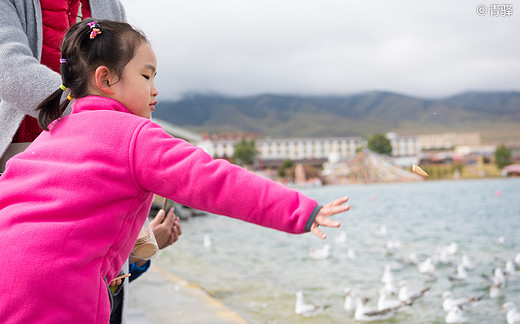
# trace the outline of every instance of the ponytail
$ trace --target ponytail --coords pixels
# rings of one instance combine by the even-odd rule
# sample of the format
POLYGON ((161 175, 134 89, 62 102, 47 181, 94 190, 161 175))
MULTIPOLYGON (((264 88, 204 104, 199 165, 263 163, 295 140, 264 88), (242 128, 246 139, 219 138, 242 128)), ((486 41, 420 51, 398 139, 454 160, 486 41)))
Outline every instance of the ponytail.
MULTIPOLYGON (((38 122, 40 126, 43 130, 48 130, 49 124, 56 120, 60 118, 67 107, 70 99, 63 101, 60 105, 60 100, 65 90, 65 86, 61 85, 60 88, 53 92, 50 96, 45 99, 38 105, 37 110, 39 111, 38 116, 38 122)), ((70 98, 70 95, 67 97, 70 98)))

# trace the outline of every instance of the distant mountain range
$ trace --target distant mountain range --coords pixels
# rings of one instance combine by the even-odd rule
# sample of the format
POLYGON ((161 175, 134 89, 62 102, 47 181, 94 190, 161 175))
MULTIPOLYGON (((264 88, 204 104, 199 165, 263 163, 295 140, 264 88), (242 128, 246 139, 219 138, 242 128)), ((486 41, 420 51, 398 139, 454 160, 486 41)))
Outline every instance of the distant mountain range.
POLYGON ((182 100, 160 102, 152 116, 200 133, 216 133, 240 131, 255 133, 262 137, 324 137, 347 136, 369 136, 376 133, 396 132, 401 135, 424 134, 443 132, 480 132, 484 143, 498 143, 510 140, 520 140, 520 92, 468 92, 441 99, 427 99, 408 96, 395 93, 375 91, 344 96, 310 96, 276 95, 267 94, 254 96, 238 97, 198 94, 187 95, 182 100))

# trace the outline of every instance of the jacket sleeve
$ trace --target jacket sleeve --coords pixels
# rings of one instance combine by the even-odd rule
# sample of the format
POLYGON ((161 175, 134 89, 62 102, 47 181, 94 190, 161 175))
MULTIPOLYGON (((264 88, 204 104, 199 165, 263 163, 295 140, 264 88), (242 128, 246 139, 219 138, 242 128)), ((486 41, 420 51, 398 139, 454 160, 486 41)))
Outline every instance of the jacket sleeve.
MULTIPOLYGON (((40 63, 41 47, 35 37, 41 32, 36 25, 35 8, 17 8, 12 1, 0 1, 0 81, 0 100, 15 108, 25 114, 37 117, 35 109, 39 103, 59 87, 61 80, 60 75, 40 63)), ((28 6, 33 5, 32 1, 26 2, 28 6)))
POLYGON ((302 233, 308 231, 319 209, 316 201, 297 191, 255 174, 221 159, 214 159, 200 148, 194 146, 182 140, 171 136, 155 123, 146 120, 137 131, 130 146, 130 163, 136 183, 144 190, 152 192, 193 208, 239 219, 252 223, 292 233, 302 233))

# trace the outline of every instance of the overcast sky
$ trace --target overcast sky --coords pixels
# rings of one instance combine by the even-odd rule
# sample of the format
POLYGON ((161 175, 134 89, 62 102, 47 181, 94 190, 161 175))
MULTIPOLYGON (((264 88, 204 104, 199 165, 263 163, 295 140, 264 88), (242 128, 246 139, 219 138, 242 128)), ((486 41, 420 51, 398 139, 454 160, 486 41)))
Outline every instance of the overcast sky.
POLYGON ((381 0, 152 0, 122 0, 130 23, 144 31, 150 39, 158 58, 157 84, 161 99, 175 99, 187 92, 212 92, 239 96, 265 93, 288 94, 347 94, 375 90, 391 91, 419 97, 442 97, 473 90, 520 90, 520 3, 514 0, 497 4, 512 4, 512 16, 491 7, 498 1, 466 0, 397 1, 381 0))

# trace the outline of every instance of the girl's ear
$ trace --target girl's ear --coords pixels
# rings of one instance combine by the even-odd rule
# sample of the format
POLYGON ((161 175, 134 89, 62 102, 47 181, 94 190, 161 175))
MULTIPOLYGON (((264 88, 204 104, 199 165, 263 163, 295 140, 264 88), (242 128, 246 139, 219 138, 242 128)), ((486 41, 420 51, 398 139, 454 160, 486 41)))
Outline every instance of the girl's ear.
POLYGON ((113 95, 114 91, 112 87, 110 86, 114 83, 112 79, 113 79, 112 74, 109 69, 105 66, 99 66, 95 71, 94 75, 95 81, 94 79, 96 87, 100 90, 100 91, 109 95, 113 95))

